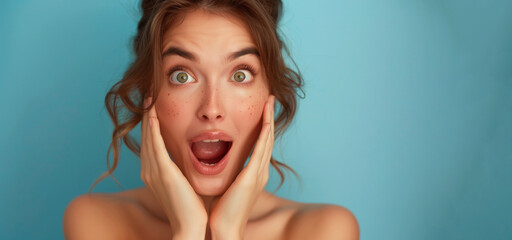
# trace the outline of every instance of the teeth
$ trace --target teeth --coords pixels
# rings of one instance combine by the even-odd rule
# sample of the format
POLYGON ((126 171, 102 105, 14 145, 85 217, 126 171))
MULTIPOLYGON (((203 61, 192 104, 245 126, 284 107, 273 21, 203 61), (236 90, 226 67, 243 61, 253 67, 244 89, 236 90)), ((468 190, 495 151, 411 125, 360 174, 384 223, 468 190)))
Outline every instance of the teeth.
POLYGON ((202 162, 201 163, 208 166, 213 166, 217 164, 217 163, 210 164, 202 162))
POLYGON ((221 140, 219 139, 210 139, 212 140, 207 139, 202 141, 203 142, 218 142, 221 140))

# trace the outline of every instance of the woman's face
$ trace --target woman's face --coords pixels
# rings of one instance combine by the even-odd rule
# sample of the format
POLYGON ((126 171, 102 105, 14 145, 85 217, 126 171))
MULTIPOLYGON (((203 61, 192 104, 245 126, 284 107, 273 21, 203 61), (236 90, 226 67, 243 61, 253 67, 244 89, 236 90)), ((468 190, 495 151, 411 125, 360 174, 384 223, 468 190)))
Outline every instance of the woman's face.
POLYGON ((183 173, 197 193, 206 196, 220 195, 229 187, 241 170, 261 130, 261 122, 264 105, 269 96, 269 88, 253 40, 244 24, 235 18, 217 15, 200 10, 187 13, 183 22, 167 30, 163 38, 163 82, 155 106, 165 144, 173 160, 183 173))

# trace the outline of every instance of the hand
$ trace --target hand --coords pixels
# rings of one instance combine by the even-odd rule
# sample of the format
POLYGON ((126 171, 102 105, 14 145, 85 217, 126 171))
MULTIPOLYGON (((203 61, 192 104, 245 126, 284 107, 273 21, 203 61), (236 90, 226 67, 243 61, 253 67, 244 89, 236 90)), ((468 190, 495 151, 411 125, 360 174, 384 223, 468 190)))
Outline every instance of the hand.
POLYGON ((268 180, 269 174, 269 165, 272 154, 274 139, 274 105, 275 97, 271 95, 268 100, 264 108, 262 129, 257 141, 253 152, 247 165, 239 174, 235 180, 223 195, 213 204, 210 212, 209 221, 212 237, 219 239, 241 239, 251 211, 258 197, 264 188, 268 180))
MULTIPOLYGON (((204 239, 208 217, 203 202, 194 190, 180 170, 171 159, 165 147, 163 139, 160 132, 159 122, 156 114, 155 105, 143 116, 141 128, 142 132, 141 155, 141 179, 149 188, 164 210, 170 222, 173 239, 179 238, 194 239, 204 239)), ((150 98, 145 101, 145 107, 149 106, 150 98)))

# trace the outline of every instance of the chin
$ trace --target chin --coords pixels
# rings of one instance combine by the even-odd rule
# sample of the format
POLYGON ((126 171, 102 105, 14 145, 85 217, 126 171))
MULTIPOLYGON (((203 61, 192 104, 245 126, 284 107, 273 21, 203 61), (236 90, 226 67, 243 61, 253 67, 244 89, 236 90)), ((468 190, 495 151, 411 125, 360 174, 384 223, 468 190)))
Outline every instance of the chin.
POLYGON ((191 177, 194 179, 188 179, 196 193, 202 196, 219 196, 223 194, 228 189, 232 182, 225 176, 196 176, 191 177))

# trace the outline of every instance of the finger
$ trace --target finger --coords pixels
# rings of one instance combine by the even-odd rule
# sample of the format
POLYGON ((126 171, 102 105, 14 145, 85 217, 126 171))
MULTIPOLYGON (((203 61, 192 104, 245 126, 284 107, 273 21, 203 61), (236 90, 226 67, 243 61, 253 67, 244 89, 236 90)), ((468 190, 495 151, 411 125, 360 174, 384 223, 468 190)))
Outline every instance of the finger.
POLYGON ((259 168, 260 166, 259 171, 266 168, 265 167, 267 162, 268 162, 267 158, 269 154, 268 152, 270 147, 271 150, 272 148, 271 143, 273 136, 273 124, 272 126, 273 118, 273 114, 274 96, 270 94, 265 111, 266 118, 265 123, 269 125, 269 130, 267 138, 265 140, 265 144, 261 154, 259 168))
POLYGON ((249 157, 249 162, 246 167, 250 169, 255 168, 255 171, 259 171, 259 166, 261 166, 261 157, 263 156, 263 152, 262 152, 265 148, 265 146, 267 138, 268 131, 270 131, 270 118, 269 113, 270 99, 267 99, 263 108, 263 115, 262 113, 263 122, 261 128, 260 135, 259 135, 250 158, 249 157))
POLYGON ((269 136, 270 128, 270 124, 266 123, 264 123, 262 129, 258 138, 254 149, 249 161, 248 166, 249 169, 255 169, 255 171, 258 171, 260 164, 262 160, 263 152, 266 147, 267 141, 269 136))
POLYGON ((266 169, 271 156, 273 147, 274 129, 274 105, 275 97, 271 94, 268 101, 268 108, 267 112, 268 116, 267 117, 270 127, 269 135, 266 141, 264 151, 263 149, 263 154, 260 165, 260 169, 264 170, 265 169, 266 169))
POLYGON ((142 119, 144 125, 148 124, 148 112, 150 112, 146 109, 151 105, 152 101, 152 97, 147 97, 144 102, 144 105, 143 106, 145 111, 142 119))
POLYGON ((269 98, 266 103, 264 109, 263 119, 263 123, 269 123, 271 122, 271 118, 270 113, 271 115, 271 111, 270 107, 271 109, 270 103, 271 105, 271 98, 269 98))
POLYGON ((272 139, 274 139, 274 120, 275 112, 274 114, 275 108, 275 96, 272 96, 272 100, 271 107, 272 111, 271 116, 271 125, 272 139))
MULTIPOLYGON (((155 162, 157 161, 155 152, 153 136, 154 134, 152 131, 152 126, 150 125, 154 125, 154 124, 156 117, 155 105, 153 103, 153 105, 146 114, 146 123, 144 127, 146 132, 146 137, 145 141, 147 152, 147 160, 148 158, 147 167, 148 167, 146 170, 147 176, 158 176, 158 169, 159 171, 158 164, 155 162)), ((153 99, 151 98, 147 98, 151 101, 153 99)), ((151 102, 148 102, 148 106, 149 106, 151 102)))
MULTIPOLYGON (((143 115, 142 121, 141 124, 141 141, 146 142, 148 137, 148 129, 149 131, 148 124, 149 124, 148 119, 149 111, 145 111, 143 115)), ((144 108, 146 109, 151 103, 152 99, 151 97, 147 97, 144 103, 144 108)))
POLYGON ((265 126, 270 124, 269 123, 270 119, 269 118, 269 98, 265 103, 262 116, 263 120, 262 126, 259 137, 258 138, 252 154, 248 164, 248 167, 252 165, 261 165, 253 162, 259 161, 258 162, 262 161, 261 160, 261 156, 262 156, 261 150, 265 149, 265 144, 267 135, 265 126))
MULTIPOLYGON (((148 172, 149 168, 147 160, 148 158, 147 149, 148 151, 147 138, 147 127, 146 129, 147 121, 147 112, 144 112, 143 115, 141 122, 141 150, 140 154, 141 166, 141 178, 145 178, 143 180, 148 176, 148 172)), ((143 105, 144 109, 147 108, 151 100, 151 98, 150 97, 145 99, 143 105)))
POLYGON ((149 110, 147 113, 147 123, 145 127, 147 132, 146 139, 146 147, 147 145, 149 163, 147 164, 151 167, 148 170, 148 174, 152 176, 156 176, 158 173, 159 167, 157 161, 158 161, 156 152, 156 148, 154 144, 154 136, 155 134, 153 130, 156 121, 157 122, 155 106, 154 104, 149 110))
POLYGON ((268 173, 269 169, 269 164, 272 156, 274 141, 274 105, 275 97, 271 95, 269 99, 270 105, 269 103, 270 115, 270 124, 269 122, 270 129, 267 140, 266 141, 265 147, 263 151, 262 156, 260 161, 259 174, 266 172, 268 173))
POLYGON ((270 157, 272 149, 272 137, 271 139, 272 133, 270 124, 268 125, 269 131, 268 129, 267 137, 265 141, 265 145, 264 149, 262 149, 261 159, 260 162, 260 166, 259 171, 265 171, 269 159, 268 158, 270 157))
POLYGON ((149 117, 152 121, 151 132, 151 143, 152 141, 155 157, 155 162, 159 170, 163 170, 171 168, 173 171, 177 171, 177 167, 171 160, 164 143, 163 138, 160 132, 160 127, 158 118, 154 106, 150 111, 149 117))
POLYGON ((275 96, 272 96, 272 100, 271 107, 272 111, 271 116, 271 130, 270 135, 271 133, 270 150, 270 156, 267 160, 266 164, 266 168, 268 168, 269 163, 272 157, 273 149, 275 138, 275 125, 274 120, 275 102, 275 96))

